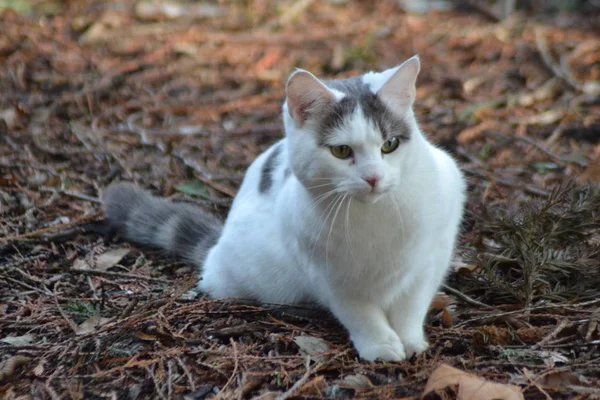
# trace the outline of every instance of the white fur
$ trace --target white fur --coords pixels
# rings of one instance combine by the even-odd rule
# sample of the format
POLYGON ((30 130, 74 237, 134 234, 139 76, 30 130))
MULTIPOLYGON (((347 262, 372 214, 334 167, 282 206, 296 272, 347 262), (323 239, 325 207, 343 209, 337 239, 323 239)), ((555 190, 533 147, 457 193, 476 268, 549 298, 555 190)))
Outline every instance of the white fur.
MULTIPOLYGON (((465 199, 465 184, 461 172, 451 157, 428 142, 419 130, 412 109, 404 113, 404 120, 411 128, 412 136, 395 151, 382 157, 382 134, 365 119, 360 108, 328 139, 330 145, 346 144, 354 149, 354 162, 335 158, 326 147, 319 147, 310 124, 298 127, 284 104, 284 121, 287 137, 281 141, 282 151, 279 158, 286 164, 277 166, 272 188, 266 193, 259 193, 258 189, 262 166, 273 147, 256 159, 249 169, 233 205, 217 245, 209 251, 199 287, 214 297, 247 297, 278 303, 316 302, 329 309, 347 329, 361 359, 398 361, 427 349, 423 325, 428 308, 450 264, 465 199), (374 193, 362 177, 377 174, 383 179, 374 193), (294 173, 284 178, 285 165, 294 173)), ((393 74, 368 74, 362 79, 372 83, 372 90, 378 91, 384 83, 375 82, 383 75, 389 79, 393 74)))

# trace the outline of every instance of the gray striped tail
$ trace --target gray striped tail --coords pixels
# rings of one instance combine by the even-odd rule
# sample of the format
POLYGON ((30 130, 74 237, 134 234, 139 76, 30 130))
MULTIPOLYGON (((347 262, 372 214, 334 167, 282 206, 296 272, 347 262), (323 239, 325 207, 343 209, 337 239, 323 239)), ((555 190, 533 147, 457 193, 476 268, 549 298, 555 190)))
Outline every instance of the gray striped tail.
POLYGON ((140 245, 161 248, 173 254, 181 257, 199 266, 202 265, 209 249, 216 244, 222 229, 222 222, 212 215, 196 207, 186 204, 176 203, 166 199, 157 197, 130 183, 122 182, 109 186, 103 196, 103 208, 105 216, 111 229, 127 240, 140 245))

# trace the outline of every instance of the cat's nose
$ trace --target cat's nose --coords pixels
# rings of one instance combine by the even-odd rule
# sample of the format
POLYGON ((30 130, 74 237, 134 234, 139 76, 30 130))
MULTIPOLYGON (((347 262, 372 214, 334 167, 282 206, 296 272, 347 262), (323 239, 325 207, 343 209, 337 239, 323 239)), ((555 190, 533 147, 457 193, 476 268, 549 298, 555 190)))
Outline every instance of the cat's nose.
POLYGON ((373 189, 377 186, 381 179, 380 177, 375 176, 371 176, 363 178, 371 187, 373 189))

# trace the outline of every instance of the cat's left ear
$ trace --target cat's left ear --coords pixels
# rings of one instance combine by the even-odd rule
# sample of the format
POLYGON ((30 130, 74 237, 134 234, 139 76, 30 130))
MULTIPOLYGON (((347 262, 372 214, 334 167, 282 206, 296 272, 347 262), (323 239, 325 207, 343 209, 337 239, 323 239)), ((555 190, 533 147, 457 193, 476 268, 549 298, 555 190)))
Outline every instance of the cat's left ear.
POLYGON ((391 75, 378 91, 377 94, 394 110, 403 113, 413 105, 416 95, 416 81, 420 68, 420 61, 418 56, 414 56, 391 71, 391 75))
POLYGON ((298 126, 303 126, 308 120, 316 120, 321 117, 329 105, 336 101, 334 93, 325 86, 321 81, 308 71, 302 70, 296 70, 290 77, 286 86, 286 92, 288 111, 298 126))

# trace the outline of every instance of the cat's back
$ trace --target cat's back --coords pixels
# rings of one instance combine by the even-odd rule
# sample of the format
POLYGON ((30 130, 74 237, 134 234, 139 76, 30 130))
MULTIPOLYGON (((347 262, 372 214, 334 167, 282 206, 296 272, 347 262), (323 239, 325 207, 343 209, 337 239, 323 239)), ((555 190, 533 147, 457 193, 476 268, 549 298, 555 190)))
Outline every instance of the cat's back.
POLYGON ((287 152, 286 139, 282 139, 273 145, 255 159, 248 169, 236 197, 235 198, 230 213, 230 217, 237 213, 238 209, 248 209, 254 212, 267 211, 272 210, 272 206, 283 186, 289 178, 290 172, 287 161, 287 152))

